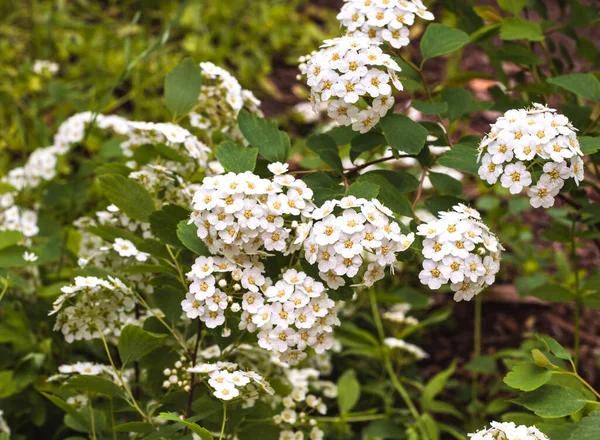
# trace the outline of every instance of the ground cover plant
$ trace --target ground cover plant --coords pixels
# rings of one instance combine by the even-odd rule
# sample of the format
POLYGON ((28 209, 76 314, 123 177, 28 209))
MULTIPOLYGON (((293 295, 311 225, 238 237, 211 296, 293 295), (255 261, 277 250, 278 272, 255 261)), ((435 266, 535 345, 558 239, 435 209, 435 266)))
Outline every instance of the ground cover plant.
POLYGON ((600 394, 598 384, 600 296, 599 173, 600 128, 599 11, 595 2, 348 0, 337 2, 108 2, 82 5, 48 2, 6 9, 1 27, 4 73, 0 175, 0 439, 227 439, 590 440, 600 438, 600 394))

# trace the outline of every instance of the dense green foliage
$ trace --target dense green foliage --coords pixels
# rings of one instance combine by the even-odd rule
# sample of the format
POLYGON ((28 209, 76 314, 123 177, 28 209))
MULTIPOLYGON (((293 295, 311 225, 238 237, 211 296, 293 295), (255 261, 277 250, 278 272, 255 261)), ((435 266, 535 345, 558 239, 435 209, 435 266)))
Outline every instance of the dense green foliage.
MULTIPOLYGON (((283 113, 270 120, 246 101, 226 122, 235 128, 217 130, 192 124, 190 114, 216 103, 198 100, 211 85, 198 63, 209 61, 230 70, 243 86, 261 98, 281 99, 276 68, 295 65, 297 57, 317 49, 322 40, 338 34, 335 11, 304 0, 149 2, 39 2, 0 6, 0 65, 3 79, 0 91, 0 177, 25 164, 30 152, 53 144, 59 126, 76 112, 93 112, 52 168, 56 173, 22 189, 0 180, 0 411, 0 440, 40 438, 99 439, 290 439, 279 432, 287 428, 319 438, 308 419, 314 419, 326 439, 462 440, 493 420, 536 426, 552 440, 592 440, 598 438, 600 395, 581 369, 581 317, 600 311, 600 272, 596 266, 600 247, 600 174, 600 59, 594 38, 600 22, 598 7, 584 2, 500 1, 492 5, 441 0, 426 6, 436 14, 435 22, 415 21, 409 46, 398 49, 383 45, 400 67, 404 91, 395 91, 396 105, 364 134, 345 126, 331 127, 325 115, 312 122, 283 113), (221 167, 225 172, 254 174, 270 180, 278 162, 286 163, 314 206, 349 196, 382 202, 406 239, 417 232, 399 255, 395 269, 371 287, 358 275, 328 296, 338 302, 340 324, 333 333, 338 344, 321 354, 309 346, 303 366, 318 371, 309 388, 320 400, 297 410, 293 422, 277 420, 295 389, 294 368, 277 363, 229 313, 225 327, 212 328, 202 319, 181 317, 198 256, 216 255, 211 241, 199 233, 198 210, 192 195, 221 167), (479 177, 478 147, 490 130, 488 122, 508 110, 529 107, 533 103, 546 103, 571 120, 584 155, 585 181, 564 183, 553 207, 533 209, 526 194, 513 194, 499 184, 489 185, 479 177), (418 282, 425 245, 417 227, 461 202, 474 207, 505 248, 496 282, 472 300, 473 318, 468 324, 456 319, 448 285, 435 292, 418 282), (486 296, 501 296, 501 288, 512 292, 511 302, 530 298, 548 305, 563 303, 573 312, 573 338, 557 340, 532 328, 514 347, 482 352, 481 318, 486 296), (103 278, 115 296, 95 296, 86 307, 115 308, 122 317, 94 316, 88 329, 52 330, 66 307, 56 300, 77 277, 103 278), (198 371, 190 375, 185 368, 218 361, 239 362, 240 370, 257 371, 256 390, 232 401, 212 391, 217 387, 198 371), (472 353, 458 353, 437 366, 421 352, 449 351, 430 340, 466 328, 472 353), (129 120, 174 123, 187 129, 182 132, 143 128, 119 132, 103 118, 113 113, 129 120), (12 205, 37 212, 38 234, 3 226, 12 205), (62 366, 79 362, 103 364, 102 373, 73 374, 48 382, 62 366), (41 59, 54 61, 61 67, 57 75, 33 73, 34 61, 41 59), (114 251, 120 255, 104 259, 90 253, 114 251), (108 331, 98 321, 105 318, 118 323, 108 331), (64 340, 80 330, 88 336, 64 340), (176 368, 180 378, 167 383, 176 368)), ((316 280, 325 280, 303 251, 272 249, 257 254, 265 275, 277 281, 284 270, 296 268, 316 280)), ((284 94, 305 98, 309 88, 296 84, 284 94)), ((232 276, 222 286, 234 298, 238 279, 232 276)), ((285 217, 285 226, 305 222, 304 213, 285 217)), ((536 180, 541 176, 542 163, 529 165, 536 180)), ((587 363, 598 367, 598 355, 588 355, 587 363)))

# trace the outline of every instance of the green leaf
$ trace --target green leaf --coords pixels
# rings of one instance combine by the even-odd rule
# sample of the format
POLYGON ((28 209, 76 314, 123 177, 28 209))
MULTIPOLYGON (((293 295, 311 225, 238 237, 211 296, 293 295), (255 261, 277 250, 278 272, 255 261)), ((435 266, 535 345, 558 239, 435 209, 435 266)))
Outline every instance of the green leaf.
POLYGON ((453 195, 457 196, 462 194, 463 188, 461 182, 450 176, 446 174, 437 173, 429 172, 428 176, 433 186, 439 193, 449 195, 453 195))
POLYGON ((482 355, 478 357, 471 360, 466 364, 464 368, 468 370, 480 373, 491 374, 497 371, 496 361, 492 356, 482 355))
POLYGON ((464 115, 473 112, 487 110, 493 106, 493 102, 489 101, 480 101, 474 100, 472 92, 462 87, 451 87, 443 90, 441 94, 442 99, 448 104, 448 108, 446 115, 451 122, 453 122, 459 119, 464 115))
POLYGON ((571 415, 586 406, 587 400, 583 394, 573 389, 555 385, 545 385, 533 391, 524 393, 517 399, 513 400, 514 403, 521 405, 532 411, 538 416, 546 418, 556 418, 571 415))
POLYGON ((213 440, 213 436, 210 431, 206 429, 201 427, 195 423, 189 422, 190 421, 181 420, 176 414, 168 413, 159 413, 159 418, 166 420, 174 421, 182 424, 189 428, 191 431, 199 436, 201 440, 213 440))
POLYGON ((373 170, 362 175, 356 180, 359 182, 370 182, 376 184, 380 187, 378 198, 382 203, 398 215, 413 217, 412 207, 408 200, 404 194, 415 190, 418 186, 418 180, 411 175, 405 172, 396 172, 388 170, 373 170))
POLYGON ((421 395, 421 403, 424 409, 428 408, 434 400, 437 395, 442 391, 446 384, 449 378, 454 374, 456 367, 456 361, 453 361, 449 367, 441 372, 432 377, 425 387, 421 395))
POLYGON ((356 377, 356 374, 354 370, 350 369, 345 371, 339 378, 337 383, 338 393, 337 400, 339 409, 342 414, 347 414, 355 406, 359 399, 361 394, 360 385, 356 377))
POLYGON ((430 115, 439 114, 445 113, 448 109, 448 102, 436 102, 432 103, 428 101, 422 101, 414 100, 411 102, 411 106, 420 112, 426 115, 430 115))
POLYGON ((511 387, 524 391, 531 391, 540 387, 550 380, 552 376, 552 371, 542 367, 537 366, 535 363, 529 362, 520 362, 514 366, 512 370, 504 377, 504 382, 511 387))
POLYGON ((437 161, 437 164, 445 166, 462 172, 471 173, 478 173, 479 165, 477 162, 477 156, 478 152, 476 148, 473 148, 466 145, 456 144, 451 149, 446 151, 437 161))
POLYGON ((157 143, 152 145, 159 156, 160 156, 166 159, 182 163, 186 163, 187 157, 181 154, 174 148, 161 143, 157 143))
POLYGON ((417 419, 415 424, 421 428, 425 432, 428 439, 433 440, 439 440, 440 436, 439 429, 435 421, 432 416, 428 413, 424 413, 417 419))
POLYGON ((502 9, 511 13, 518 16, 527 4, 528 0, 498 0, 498 4, 502 9))
POLYGON ((370 423, 362 432, 362 438, 392 439, 400 439, 405 438, 405 430, 395 422, 391 420, 378 420, 370 423))
POLYGON ((380 190, 380 186, 374 183, 366 181, 356 181, 349 187, 346 193, 347 196, 354 196, 358 198, 363 198, 369 200, 376 198, 380 190))
POLYGON ((114 426, 113 431, 116 432, 122 432, 133 433, 131 432, 148 434, 154 431, 154 428, 152 424, 145 422, 128 422, 114 426))
POLYGON ((427 28, 421 40, 420 46, 423 57, 423 61, 439 56, 447 54, 457 50, 461 48, 469 42, 469 36, 464 31, 450 27, 446 25, 435 23, 431 23, 427 28))
POLYGON ((227 172, 242 173, 246 171, 254 171, 258 154, 258 149, 251 147, 246 147, 231 141, 223 141, 217 148, 215 155, 219 162, 227 172))
POLYGON ((89 423, 76 409, 61 398, 57 396, 48 393, 42 392, 40 393, 63 411, 64 411, 74 419, 82 426, 89 427, 89 423))
POLYGON ((418 154, 422 149, 425 144, 427 138, 428 132, 424 127, 404 115, 398 114, 389 114, 381 119, 380 123, 384 133, 385 137, 390 145, 397 150, 409 154, 418 154))
POLYGON ((535 288, 528 292, 528 295, 536 297, 545 301, 554 302, 570 302, 573 298, 573 294, 569 290, 564 287, 554 283, 548 283, 541 286, 535 288))
POLYGON ((386 143, 386 140, 383 134, 372 131, 361 134, 352 139, 351 144, 351 148, 349 156, 352 162, 353 162, 363 153, 371 150, 377 147, 386 143))
POLYGON ((182 244, 177 235, 177 228, 179 223, 189 218, 190 212, 184 208, 177 205, 169 204, 163 206, 160 210, 154 211, 150 216, 150 223, 151 229, 158 239, 165 244, 178 247, 182 244))
POLYGON ((596 102, 600 101, 600 82, 594 74, 590 73, 575 73, 572 74, 560 76, 548 79, 547 82, 560 87, 568 91, 578 95, 586 99, 596 102))
POLYGON ((157 306, 161 309, 169 321, 174 322, 181 316, 181 301, 185 298, 185 294, 180 287, 178 288, 168 285, 161 285, 154 288, 153 294, 152 294, 157 306))
MULTIPOLYGON (((12 370, 5 370, 0 372, 0 399, 3 399, 9 397, 17 392, 17 387, 14 379, 12 370)), ((6 333, 6 330, 2 330, 6 333)), ((6 340, 1 341, 5 342, 6 340)))
POLYGON ((184 220, 179 222, 177 228, 177 236, 183 245, 187 248, 193 252, 198 255, 209 255, 210 253, 205 243, 198 237, 197 232, 197 227, 194 223, 188 224, 188 220, 184 220))
POLYGON ((500 30, 500 36, 502 40, 520 40, 522 39, 530 41, 540 41, 544 40, 544 36, 541 27, 539 23, 514 17, 512 18, 508 18, 503 21, 500 30))
POLYGON ((72 377, 62 386, 67 389, 71 389, 83 392, 89 392, 102 394, 111 397, 123 397, 123 392, 117 385, 110 381, 101 377, 89 375, 85 375, 81 374, 72 377))
POLYGON ((536 366, 545 368, 548 367, 553 366, 553 365, 548 358, 541 350, 537 349, 531 349, 531 354, 534 360, 534 362, 536 366))
POLYGON ((559 343, 554 339, 550 336, 537 334, 536 337, 545 344, 552 353, 557 357, 561 359, 569 361, 572 360, 571 354, 559 343))
POLYGON ((574 430, 568 440, 596 440, 600 439, 600 409, 592 412, 582 419, 577 426, 578 427, 574 430))
POLYGON ((595 153, 600 150, 600 137, 593 137, 585 136, 583 137, 579 137, 578 140, 580 144, 581 149, 584 155, 590 155, 595 153))
POLYGON ((326 134, 317 134, 315 135, 311 135, 307 140, 307 145, 309 149, 318 154, 321 159, 336 172, 341 175, 343 174, 343 167, 337 146, 333 138, 332 138, 326 134))
POLYGON ((202 82, 201 68, 196 62, 189 58, 185 58, 180 63, 167 73, 164 84, 164 94, 167 107, 174 116, 183 115, 189 112, 196 104, 201 90, 202 82))
POLYGON ((238 124, 241 131, 244 136, 253 147, 258 149, 259 153, 270 162, 285 162, 289 154, 290 146, 290 140, 286 133, 279 131, 275 122, 254 116, 242 108, 238 116, 238 124))
POLYGON ((0 232, 0 250, 17 244, 23 240, 23 235, 21 232, 12 230, 4 230, 0 232))
POLYGON ((166 335, 160 335, 148 332, 137 326, 133 325, 127 325, 122 329, 118 342, 118 349, 123 365, 140 359, 158 347, 162 342, 166 335))
MULTIPOLYGON (((12 246, 4 249, 0 250, 0 268, 17 267, 23 267, 30 264, 24 260, 23 257, 24 252, 28 250, 28 248, 21 246, 12 246)), ((39 259, 37 263, 39 264, 39 259)))
POLYGON ((318 172, 311 173, 303 177, 303 180, 309 188, 313 190, 314 194, 314 201, 317 206, 323 205, 324 201, 342 198, 344 194, 343 188, 334 181, 329 173, 322 171, 316 171, 318 172))
POLYGON ((133 219, 148 223, 150 214, 155 210, 153 198, 147 190, 136 181, 116 174, 105 174, 97 177, 100 188, 110 202, 117 206, 120 210, 133 219))
POLYGON ((379 184, 382 188, 386 186, 393 186, 396 192, 403 194, 409 193, 416 190, 418 188, 419 182, 413 175, 405 171, 377 170, 373 170, 361 175, 357 180, 362 182, 367 181, 379 184))

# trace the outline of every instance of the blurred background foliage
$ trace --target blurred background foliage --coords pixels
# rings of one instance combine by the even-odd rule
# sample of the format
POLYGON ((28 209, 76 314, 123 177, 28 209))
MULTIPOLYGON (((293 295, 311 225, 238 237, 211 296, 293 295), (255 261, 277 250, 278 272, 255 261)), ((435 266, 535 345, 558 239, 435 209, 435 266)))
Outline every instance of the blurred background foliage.
POLYGON ((166 2, 158 0, 46 1, 0 1, 0 123, 3 128, 0 134, 0 151, 12 150, 13 154, 1 154, 0 167, 5 169, 15 151, 30 151, 50 144, 54 130, 63 119, 77 112, 95 110, 105 113, 118 113, 129 118, 150 121, 168 120, 169 116, 162 102, 162 90, 165 74, 183 58, 188 56, 200 61, 210 61, 231 71, 245 88, 251 89, 260 97, 275 96, 280 92, 271 78, 274 66, 296 66, 298 57, 311 51, 325 38, 337 32, 336 10, 319 7, 309 0, 190 0, 182 2, 166 2), (47 59, 60 64, 60 75, 48 81, 30 73, 35 59, 47 59))

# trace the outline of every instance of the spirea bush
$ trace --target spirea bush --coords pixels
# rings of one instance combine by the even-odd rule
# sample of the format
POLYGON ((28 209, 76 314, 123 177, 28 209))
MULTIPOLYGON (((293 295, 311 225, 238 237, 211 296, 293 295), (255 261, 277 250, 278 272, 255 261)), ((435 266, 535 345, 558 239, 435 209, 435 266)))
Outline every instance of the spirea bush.
MULTIPOLYGON (((594 43, 577 29, 598 25, 598 8, 575 2, 560 7, 563 18, 554 19, 541 2, 499 1, 497 6, 441 2, 427 6, 416 0, 346 0, 337 14, 341 31, 299 61, 295 112, 316 111, 311 117, 265 119, 260 101, 223 66, 183 57, 164 76, 164 96, 128 96, 126 100, 155 99, 163 120, 145 121, 121 108, 112 114, 85 107, 62 121, 43 120, 55 132, 43 146, 0 163, 0 438, 313 440, 328 439, 590 440, 598 437, 600 395, 582 364, 582 321, 600 308, 600 273, 594 263, 599 246, 598 175, 600 81, 594 43), (528 295, 535 304, 566 303, 574 324, 559 317, 563 329, 572 329, 573 339, 546 336, 531 317, 517 347, 482 349, 482 309, 492 310, 485 301, 519 302, 528 295), (463 63, 473 58, 489 58, 489 73, 463 63), (473 351, 464 354, 464 326, 473 331, 473 351), (577 40, 577 59, 564 44, 565 39, 577 40)), ((39 59, 25 67, 54 94, 68 65, 39 59)), ((131 74, 135 62, 122 73, 112 91, 131 74)), ((161 47, 152 46, 139 55, 142 59, 161 47)), ((504 324, 485 321, 488 330, 504 324)))

